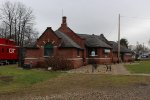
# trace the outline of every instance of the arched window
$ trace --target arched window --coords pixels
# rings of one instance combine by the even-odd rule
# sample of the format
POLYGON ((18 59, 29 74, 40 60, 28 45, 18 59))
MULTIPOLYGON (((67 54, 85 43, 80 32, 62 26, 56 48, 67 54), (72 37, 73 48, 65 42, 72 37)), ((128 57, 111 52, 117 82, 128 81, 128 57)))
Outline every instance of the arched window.
POLYGON ((52 56, 53 54, 53 45, 50 43, 46 43, 44 47, 44 56, 52 56))

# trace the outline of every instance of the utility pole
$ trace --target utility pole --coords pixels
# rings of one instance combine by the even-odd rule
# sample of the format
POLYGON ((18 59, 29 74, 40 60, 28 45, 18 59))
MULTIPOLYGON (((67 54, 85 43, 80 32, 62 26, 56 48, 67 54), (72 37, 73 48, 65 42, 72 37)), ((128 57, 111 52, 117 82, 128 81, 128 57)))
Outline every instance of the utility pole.
POLYGON ((64 16, 63 13, 63 7, 62 10, 62 18, 64 16))
POLYGON ((118 63, 120 63, 120 15, 119 13, 118 22, 118 63))

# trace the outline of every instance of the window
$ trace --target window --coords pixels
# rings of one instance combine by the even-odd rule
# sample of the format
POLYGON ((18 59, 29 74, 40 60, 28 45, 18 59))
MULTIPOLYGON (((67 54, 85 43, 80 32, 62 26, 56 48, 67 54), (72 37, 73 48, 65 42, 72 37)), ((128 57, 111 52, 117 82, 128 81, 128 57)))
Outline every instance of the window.
POLYGON ((92 56, 97 56, 97 48, 90 48, 89 51, 89 55, 92 56))
POLYGON ((50 43, 46 43, 44 47, 44 56, 52 56, 53 54, 53 45, 50 43))
POLYGON ((110 49, 104 49, 104 53, 108 54, 109 52, 110 54, 110 49))

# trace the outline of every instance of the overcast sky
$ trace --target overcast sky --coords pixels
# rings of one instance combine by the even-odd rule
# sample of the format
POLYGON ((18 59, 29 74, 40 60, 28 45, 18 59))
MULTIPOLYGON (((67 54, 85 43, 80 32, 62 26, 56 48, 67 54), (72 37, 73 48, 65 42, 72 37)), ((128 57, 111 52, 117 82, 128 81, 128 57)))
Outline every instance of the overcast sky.
MULTIPOLYGON (((35 18, 36 16, 35 22, 36 22, 35 26, 40 33, 41 34, 43 33, 46 28, 46 27, 50 27, 54 30, 58 29, 60 27, 62 14, 62 8, 63 10, 63 15, 67 17, 67 21, 68 25, 71 29, 77 33, 86 34, 96 34, 98 35, 102 33, 110 40, 112 40, 117 41, 118 27, 118 14, 120 13, 122 17, 121 18, 121 38, 125 38, 129 40, 129 44, 134 44, 134 46, 138 40, 142 45, 144 42, 145 46, 150 38, 150 0, 9 0, 12 2, 17 2, 17 1, 21 2, 27 6, 32 8, 34 12, 35 18)), ((7 0, 0 0, 1 4, 5 2, 7 0)))

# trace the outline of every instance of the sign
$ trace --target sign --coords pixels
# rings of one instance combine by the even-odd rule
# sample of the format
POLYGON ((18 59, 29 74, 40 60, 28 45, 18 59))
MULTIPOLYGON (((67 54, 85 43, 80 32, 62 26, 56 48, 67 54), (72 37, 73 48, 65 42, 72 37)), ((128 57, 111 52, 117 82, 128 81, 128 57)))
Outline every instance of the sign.
POLYGON ((14 53, 15 51, 15 49, 13 48, 9 48, 9 53, 14 53))

